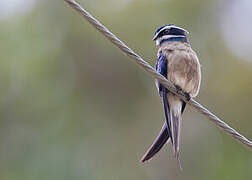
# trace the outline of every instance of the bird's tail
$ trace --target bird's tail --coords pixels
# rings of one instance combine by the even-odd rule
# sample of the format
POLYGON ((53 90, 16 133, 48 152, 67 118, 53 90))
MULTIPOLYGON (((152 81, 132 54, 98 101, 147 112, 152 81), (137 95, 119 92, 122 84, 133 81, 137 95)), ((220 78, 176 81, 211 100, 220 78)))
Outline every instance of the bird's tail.
POLYGON ((169 137, 171 137, 171 133, 170 124, 171 124, 169 118, 170 118, 169 111, 170 113, 167 97, 167 89, 165 88, 163 88, 161 92, 162 99, 164 111, 166 121, 161 130, 159 134, 151 146, 147 151, 143 157, 141 161, 144 162, 147 160, 149 160, 157 153, 158 153, 165 143, 168 141, 169 137))
POLYGON ((183 108, 183 104, 184 102, 182 101, 177 97, 174 95, 170 94, 168 95, 168 99, 170 110, 171 130, 172 144, 174 153, 180 167, 182 169, 179 157, 179 149, 180 139, 181 121, 181 117, 183 108))
POLYGON ((141 161, 144 162, 150 160, 154 155, 160 151, 160 150, 168 140, 169 138, 169 137, 166 124, 165 122, 161 130, 160 131, 159 135, 157 136, 153 143, 142 158, 141 161))

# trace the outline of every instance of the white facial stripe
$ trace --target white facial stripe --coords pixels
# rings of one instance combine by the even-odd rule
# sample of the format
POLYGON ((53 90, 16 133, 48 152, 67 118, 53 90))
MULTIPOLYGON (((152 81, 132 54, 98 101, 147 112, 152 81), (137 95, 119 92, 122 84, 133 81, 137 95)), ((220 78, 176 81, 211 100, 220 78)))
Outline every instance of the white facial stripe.
POLYGON ((165 39, 167 39, 177 37, 185 37, 187 36, 179 35, 165 35, 161 37, 156 40, 156 45, 159 46, 161 41, 165 39))
POLYGON ((158 33, 166 29, 168 30, 172 28, 174 28, 179 29, 184 31, 188 34, 190 33, 186 30, 182 28, 177 26, 172 25, 170 26, 166 26, 161 29, 158 33))
POLYGON ((160 36, 159 40, 167 39, 175 37, 186 37, 182 35, 165 35, 161 37, 160 36))

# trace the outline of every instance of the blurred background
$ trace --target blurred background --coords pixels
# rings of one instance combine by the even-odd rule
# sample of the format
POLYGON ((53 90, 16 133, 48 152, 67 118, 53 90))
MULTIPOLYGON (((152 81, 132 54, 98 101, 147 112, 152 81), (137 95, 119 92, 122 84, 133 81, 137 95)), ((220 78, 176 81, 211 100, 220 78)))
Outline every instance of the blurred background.
MULTIPOLYGON (((140 68, 85 21, 63 1, 37 0, 10 0, 0 2, 0 169, 0 180, 58 180, 66 179, 109 180, 113 179, 178 180, 182 179, 189 180, 245 180, 252 179, 252 154, 247 148, 220 130, 211 122, 188 106, 183 116, 181 143, 181 159, 184 171, 180 172, 169 143, 150 162, 142 164, 139 161, 158 133, 164 121, 161 101, 155 87, 153 78, 140 68)), ((173 23, 183 27, 191 32, 189 36, 193 48, 198 54, 202 67, 202 82, 200 94, 197 100, 245 136, 252 140, 251 102, 252 98, 252 22, 252 0, 246 0, 151 0, 103 0, 78 0, 78 2, 134 50, 151 64, 155 65, 157 48, 152 40, 154 30, 164 24, 173 23)))

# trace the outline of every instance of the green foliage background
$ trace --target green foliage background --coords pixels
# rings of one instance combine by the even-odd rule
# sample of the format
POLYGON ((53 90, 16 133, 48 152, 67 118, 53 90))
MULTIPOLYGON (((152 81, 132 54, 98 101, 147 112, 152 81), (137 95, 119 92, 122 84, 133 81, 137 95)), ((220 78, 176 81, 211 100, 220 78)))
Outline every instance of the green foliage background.
MULTIPOLYGON (((252 178, 252 154, 248 149, 221 131, 203 116, 193 110, 188 106, 183 117, 181 148, 181 158, 184 170, 180 172, 169 143, 149 162, 142 165, 139 161, 159 131, 164 121, 161 103, 152 78, 132 62, 62 1, 43 0, 37 2, 31 11, 21 16, 16 16, 0 21, 0 142, 0 179, 4 180, 85 179, 89 180, 134 179, 155 180, 159 179, 224 180, 248 180, 252 178)), ((163 24, 174 23, 191 31, 190 40, 193 48, 198 54, 202 67, 202 86, 197 100, 244 135, 252 139, 251 103, 252 97, 252 64, 237 57, 227 48, 220 31, 219 19, 229 1, 188 0, 150 1, 139 0, 125 1, 108 0, 104 1, 92 0, 78 0, 82 5, 128 45, 154 66, 156 59, 156 45, 151 41, 154 30, 163 24)))

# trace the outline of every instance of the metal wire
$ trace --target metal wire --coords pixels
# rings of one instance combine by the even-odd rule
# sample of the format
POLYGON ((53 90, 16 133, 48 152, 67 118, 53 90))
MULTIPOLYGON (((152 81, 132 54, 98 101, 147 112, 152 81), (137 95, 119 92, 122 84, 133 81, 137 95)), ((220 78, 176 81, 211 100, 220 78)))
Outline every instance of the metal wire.
POLYGON ((223 130, 229 135, 230 135, 240 142, 247 146, 251 151, 252 149, 252 142, 232 128, 227 124, 196 101, 193 99, 187 100, 186 95, 180 91, 177 91, 173 84, 157 72, 154 68, 131 49, 127 46, 103 25, 97 20, 88 12, 84 9, 77 3, 73 0, 63 0, 66 2, 81 15, 100 32, 110 41, 121 50, 125 53, 124 54, 128 56, 144 69, 146 71, 149 73, 169 90, 175 94, 197 110, 199 112, 206 116, 209 120, 216 124, 219 128, 223 130))

